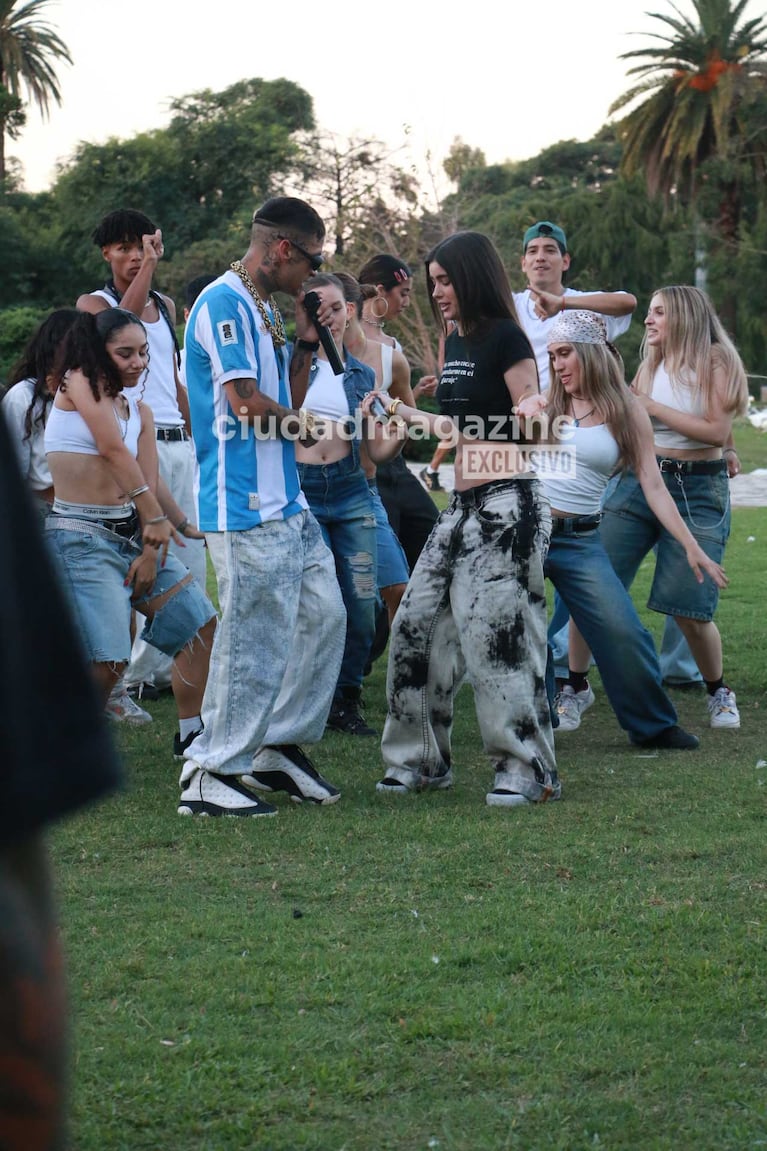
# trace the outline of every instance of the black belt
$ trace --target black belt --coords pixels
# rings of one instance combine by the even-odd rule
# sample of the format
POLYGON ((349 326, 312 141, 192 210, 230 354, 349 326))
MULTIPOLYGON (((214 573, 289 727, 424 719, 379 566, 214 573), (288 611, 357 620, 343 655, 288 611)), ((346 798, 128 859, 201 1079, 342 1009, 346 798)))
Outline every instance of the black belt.
POLYGON ((601 515, 588 515, 568 517, 552 517, 552 535, 557 534, 572 534, 578 532, 584 532, 594 530, 598 528, 602 519, 601 515))
POLYGON ((188 440, 188 433, 183 426, 166 428, 160 427, 156 427, 156 437, 158 441, 169 442, 178 442, 188 440))
POLYGON ((662 473, 694 475, 713 475, 726 471, 726 462, 723 458, 712 460, 684 460, 656 457, 659 468, 662 473))
POLYGON ((69 515, 53 511, 46 517, 45 527, 49 529, 61 528, 67 530, 74 530, 86 533, 90 530, 95 530, 95 534, 103 536, 116 535, 129 541, 138 535, 140 527, 138 515, 135 511, 129 516, 119 519, 79 517, 75 514, 69 515))

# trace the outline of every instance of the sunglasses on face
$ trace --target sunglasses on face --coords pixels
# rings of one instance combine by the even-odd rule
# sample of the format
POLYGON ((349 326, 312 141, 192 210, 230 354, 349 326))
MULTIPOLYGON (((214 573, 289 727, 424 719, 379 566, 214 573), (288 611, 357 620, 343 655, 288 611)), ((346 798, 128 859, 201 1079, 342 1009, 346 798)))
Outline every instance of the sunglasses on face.
POLYGON ((307 260, 313 272, 317 272, 321 267, 324 261, 324 257, 323 253, 310 253, 305 248, 290 237, 282 236, 279 238, 287 239, 292 246, 307 260))

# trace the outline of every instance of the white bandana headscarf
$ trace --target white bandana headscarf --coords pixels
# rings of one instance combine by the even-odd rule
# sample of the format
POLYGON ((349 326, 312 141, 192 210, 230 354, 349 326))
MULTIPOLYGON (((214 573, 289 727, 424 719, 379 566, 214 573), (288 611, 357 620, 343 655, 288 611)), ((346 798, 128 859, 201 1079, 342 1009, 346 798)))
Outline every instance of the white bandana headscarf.
POLYGON ((601 315, 588 310, 569 310, 559 314, 547 337, 548 346, 558 343, 578 343, 601 344, 607 343, 607 332, 605 320, 601 315))

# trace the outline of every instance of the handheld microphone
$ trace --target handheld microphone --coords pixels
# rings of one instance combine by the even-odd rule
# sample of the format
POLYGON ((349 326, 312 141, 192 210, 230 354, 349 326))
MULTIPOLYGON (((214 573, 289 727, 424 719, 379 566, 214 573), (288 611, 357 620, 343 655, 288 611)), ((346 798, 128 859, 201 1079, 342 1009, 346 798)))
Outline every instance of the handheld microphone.
POLYGON ((380 419, 388 422, 389 416, 387 409, 380 397, 376 396, 370 403, 370 410, 372 414, 380 419))
POLYGON ((331 331, 326 325, 319 323, 317 316, 321 301, 317 292, 309 291, 304 294, 303 304, 314 325, 323 348, 335 376, 340 375, 344 373, 344 366, 331 331))

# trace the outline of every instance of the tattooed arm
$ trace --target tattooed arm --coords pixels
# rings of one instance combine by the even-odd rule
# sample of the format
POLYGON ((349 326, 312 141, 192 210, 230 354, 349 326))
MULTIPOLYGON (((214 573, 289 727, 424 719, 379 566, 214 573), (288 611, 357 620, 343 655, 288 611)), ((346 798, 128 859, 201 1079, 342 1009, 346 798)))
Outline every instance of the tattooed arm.
POLYGON ((272 422, 279 429, 280 421, 292 416, 296 421, 298 414, 296 410, 283 406, 260 391, 255 380, 251 378, 239 378, 224 384, 224 390, 233 413, 237 419, 256 424, 266 432, 272 422))

